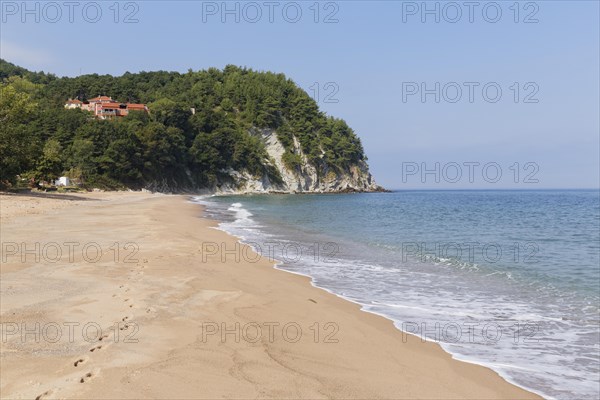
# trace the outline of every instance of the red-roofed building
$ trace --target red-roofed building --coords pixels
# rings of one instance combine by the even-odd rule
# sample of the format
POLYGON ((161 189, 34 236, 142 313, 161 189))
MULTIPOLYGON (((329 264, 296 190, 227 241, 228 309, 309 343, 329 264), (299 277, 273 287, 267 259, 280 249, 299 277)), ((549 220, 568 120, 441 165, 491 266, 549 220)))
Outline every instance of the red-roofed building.
POLYGON ((144 104, 127 103, 127 109, 131 111, 141 111, 148 112, 148 107, 144 104))
POLYGON ((90 99, 89 100, 90 104, 92 102, 113 102, 113 100, 111 97, 107 96, 97 96, 97 97, 90 99))
POLYGON ((115 102, 110 96, 98 96, 91 99, 86 103, 83 103, 78 100, 69 99, 65 105, 65 108, 80 108, 87 111, 93 112, 94 116, 100 119, 109 119, 115 117, 120 117, 128 115, 130 111, 138 111, 149 112, 148 108, 145 104, 125 103, 121 103, 115 102))
POLYGON ((69 99, 66 103, 64 107, 68 109, 82 108, 83 102, 79 101, 81 100, 73 99, 69 99))
POLYGON ((127 105, 113 102, 104 102, 100 103, 96 103, 96 110, 95 114, 98 118, 103 119, 126 115, 126 106, 127 105))

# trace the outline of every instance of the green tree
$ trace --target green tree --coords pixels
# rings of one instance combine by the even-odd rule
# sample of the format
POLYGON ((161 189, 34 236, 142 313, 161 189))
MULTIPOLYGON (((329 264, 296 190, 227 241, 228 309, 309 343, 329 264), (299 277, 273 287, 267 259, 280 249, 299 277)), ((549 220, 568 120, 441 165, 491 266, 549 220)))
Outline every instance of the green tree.
POLYGON ((49 139, 44 146, 42 158, 38 162, 37 171, 40 177, 44 180, 53 181, 63 172, 63 164, 62 147, 59 141, 55 139, 49 139))
POLYGON ((83 139, 79 138, 74 140, 70 150, 70 155, 67 161, 67 165, 72 169, 80 171, 80 176, 73 176, 73 178, 77 178, 84 182, 89 178, 94 176, 97 169, 94 143, 89 139, 83 139))
POLYGON ((32 116, 37 104, 32 101, 29 91, 32 87, 30 83, 19 78, 13 80, 9 83, 5 83, 0 86, 0 186, 14 183, 17 174, 24 171, 32 165, 35 154, 30 144, 32 135, 26 124, 32 116))

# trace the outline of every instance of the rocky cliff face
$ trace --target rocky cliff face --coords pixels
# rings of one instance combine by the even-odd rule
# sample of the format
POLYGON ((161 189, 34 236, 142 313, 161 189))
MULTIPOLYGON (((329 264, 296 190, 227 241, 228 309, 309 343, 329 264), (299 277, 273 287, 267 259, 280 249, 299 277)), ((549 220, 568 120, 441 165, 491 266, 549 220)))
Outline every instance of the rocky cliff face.
POLYGON ((297 170, 292 171, 285 165, 282 158, 286 150, 277 137, 276 132, 270 129, 253 130, 253 135, 259 135, 262 139, 270 159, 264 163, 271 166, 279 173, 281 180, 270 178, 266 174, 258 178, 246 173, 233 170, 222 171, 232 178, 216 186, 216 193, 290 193, 329 193, 352 192, 366 192, 383 191, 384 189, 377 185, 369 170, 366 162, 362 161, 351 167, 349 171, 339 173, 326 167, 322 176, 318 175, 317 170, 306 158, 297 139, 294 137, 295 153, 301 156, 302 162, 301 167, 297 170))

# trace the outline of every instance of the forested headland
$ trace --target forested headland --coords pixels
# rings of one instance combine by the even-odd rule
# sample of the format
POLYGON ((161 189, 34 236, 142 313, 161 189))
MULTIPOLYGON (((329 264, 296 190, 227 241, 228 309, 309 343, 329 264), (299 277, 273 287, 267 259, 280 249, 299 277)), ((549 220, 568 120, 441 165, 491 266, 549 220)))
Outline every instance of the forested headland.
POLYGON ((160 181, 172 189, 216 188, 223 180, 231 179, 228 170, 242 171, 256 177, 268 176, 272 183, 281 181, 281 175, 266 150, 260 132, 266 128, 272 129, 285 149, 282 159, 289 171, 300 171, 303 163, 309 162, 319 174, 347 174, 352 167, 366 160, 360 139, 344 121, 325 115, 311 97, 283 74, 256 71, 229 65, 222 70, 215 68, 184 73, 159 71, 155 72, 126 73, 120 76, 90 74, 76 77, 58 77, 49 73, 29 71, 0 59, 0 185, 11 187, 20 181, 50 181, 65 174, 85 186, 109 189, 129 188, 138 189, 160 181), (108 95, 118 102, 145 103, 150 113, 132 112, 126 117, 104 120, 95 119, 90 112, 77 109, 65 109, 64 104, 69 97, 83 101, 99 95, 108 95))

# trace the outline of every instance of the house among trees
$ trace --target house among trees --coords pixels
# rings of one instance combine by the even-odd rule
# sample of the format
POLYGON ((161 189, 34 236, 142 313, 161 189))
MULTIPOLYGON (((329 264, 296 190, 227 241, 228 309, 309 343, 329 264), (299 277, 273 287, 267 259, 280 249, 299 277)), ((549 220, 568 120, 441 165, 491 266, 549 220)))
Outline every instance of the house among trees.
POLYGON ((82 101, 75 99, 69 99, 65 105, 65 108, 70 109, 81 108, 81 107, 83 103, 82 101))
POLYGON ((128 103, 121 103, 115 102, 110 96, 98 96, 85 102, 75 99, 69 99, 64 106, 67 109, 74 109, 78 108, 87 111, 93 112, 95 117, 101 119, 110 119, 114 117, 120 117, 127 116, 130 111, 141 111, 147 113, 149 108, 144 104, 128 103))

